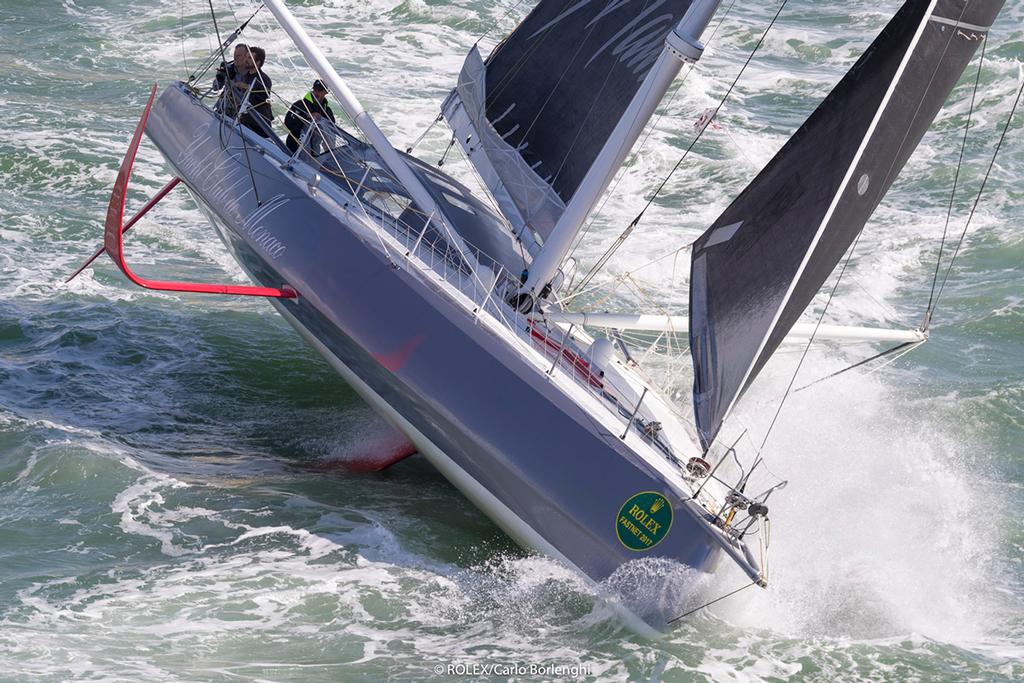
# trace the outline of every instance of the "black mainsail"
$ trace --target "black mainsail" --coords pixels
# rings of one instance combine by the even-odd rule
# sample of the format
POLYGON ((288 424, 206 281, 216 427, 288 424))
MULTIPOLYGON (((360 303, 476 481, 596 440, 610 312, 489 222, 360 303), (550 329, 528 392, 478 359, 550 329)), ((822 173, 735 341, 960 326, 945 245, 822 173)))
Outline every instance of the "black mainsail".
POLYGON ((690 298, 690 340, 694 371, 694 401, 697 430, 705 450, 713 442, 728 412, 764 366, 856 238, 906 163, 982 42, 1005 0, 907 0, 887 26, 820 106, 774 158, 693 246, 690 298))
POLYGON ((457 86, 441 108, 504 213, 517 229, 527 226, 546 239, 664 47, 665 40, 691 5, 691 0, 542 0, 518 27, 483 61, 475 46, 464 64, 457 86))

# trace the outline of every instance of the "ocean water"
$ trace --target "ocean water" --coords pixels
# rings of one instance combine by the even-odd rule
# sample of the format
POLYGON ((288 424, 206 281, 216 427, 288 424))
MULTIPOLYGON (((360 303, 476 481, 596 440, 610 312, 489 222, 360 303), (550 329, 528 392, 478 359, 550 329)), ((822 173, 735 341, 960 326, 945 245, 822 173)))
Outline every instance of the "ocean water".
MULTIPOLYGON (((106 259, 67 286, 62 280, 98 246, 111 183, 150 86, 182 77, 216 44, 207 4, 194 0, 3 0, 0 4, 0 583, 0 680, 321 681, 445 680, 830 681, 1007 681, 1024 679, 1024 183, 1024 112, 1015 120, 940 303, 929 343, 894 364, 852 372, 791 395, 766 447, 769 474, 790 483, 772 498, 771 587, 741 593, 685 620, 679 630, 657 642, 634 634, 603 598, 555 561, 521 550, 418 456, 376 475, 347 472, 345 461, 389 451, 401 441, 264 302, 147 292, 131 287, 106 259)), ((792 0, 712 128, 605 272, 591 303, 622 310, 656 304, 685 313, 687 245, 774 154, 897 9, 895 0, 792 0)), ((389 136, 404 146, 426 129, 475 40, 489 50, 532 3, 305 0, 291 4, 389 136)), ((924 313, 972 89, 970 71, 866 231, 826 317, 833 322, 914 327, 924 313)), ((575 254, 584 267, 598 258, 689 144, 697 116, 720 99, 778 5, 736 2, 710 42, 705 58, 671 99, 575 254)), ((201 280, 246 281, 185 193, 173 193, 128 239, 130 258, 144 274, 201 280)), ((1010 0, 991 36, 952 225, 957 236, 1024 74, 1024 4, 1010 0)), ((270 53, 267 69, 284 98, 298 97, 311 76, 263 11, 245 37, 270 53)), ((799 356, 781 353, 744 401, 735 421, 762 436, 799 356)), ((872 347, 815 347, 800 373, 799 386, 872 354, 872 347)), ((131 199, 136 207, 167 180, 167 171, 151 145, 139 156, 131 199)), ((738 571, 725 566, 716 576, 690 582, 710 599, 743 583, 738 571)), ((222 33, 250 14, 250 3, 215 1, 222 33)), ((438 160, 448 143, 444 129, 434 129, 417 153, 438 160)), ((446 169, 469 179, 466 166, 453 157, 446 169)))

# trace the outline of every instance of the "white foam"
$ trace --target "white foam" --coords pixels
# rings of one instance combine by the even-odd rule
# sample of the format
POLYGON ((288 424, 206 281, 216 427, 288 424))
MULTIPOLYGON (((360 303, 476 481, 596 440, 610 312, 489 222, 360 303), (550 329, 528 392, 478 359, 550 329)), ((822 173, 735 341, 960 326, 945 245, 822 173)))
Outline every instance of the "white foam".
MULTIPOLYGON (((852 374, 793 396, 768 444, 769 468, 792 483, 770 501, 774 528, 769 591, 749 590, 691 618, 661 646, 634 641, 612 609, 573 574, 545 557, 495 554, 483 566, 456 566, 410 544, 416 524, 294 494, 283 508, 263 504, 262 492, 247 490, 244 502, 220 507, 204 498, 224 492, 162 460, 171 477, 142 464, 157 456, 108 443, 100 433, 55 420, 0 419, 16 428, 55 430, 61 439, 118 461, 135 475, 110 502, 123 548, 143 549, 128 565, 35 584, 19 592, 0 618, 0 662, 28 676, 164 679, 285 677, 281 667, 313 677, 336 678, 350 665, 415 669, 424 662, 480 657, 542 663, 588 661, 599 679, 763 680, 801 675, 805 659, 831 678, 847 678, 867 664, 875 677, 894 678, 904 671, 882 652, 930 657, 935 643, 952 643, 997 663, 985 671, 1013 678, 1019 657, 1019 586, 1000 564, 1021 550, 1002 547, 1007 484, 988 480, 983 428, 966 425, 961 395, 936 393, 923 375, 894 370, 881 375, 852 374), (146 649, 157 641, 166 658, 146 649)), ((40 172, 18 197, 0 188, 3 215, 0 293, 10 302, 72 296, 123 302, 149 297, 172 309, 181 302, 205 311, 240 305, 263 311, 262 305, 148 293, 130 288, 107 262, 65 287, 54 285, 99 244, 102 211, 135 115, 127 104, 141 105, 142 81, 180 75, 180 45, 153 12, 83 7, 65 0, 62 10, 98 40, 81 47, 91 83, 113 89, 114 79, 140 79, 139 90, 100 110, 70 112, 75 141, 52 135, 52 119, 32 113, 13 119, 33 103, 10 98, 0 106, 15 162, 40 172)), ((788 13, 720 115, 721 130, 712 130, 608 269, 611 275, 633 272, 649 297, 685 313, 688 254, 641 269, 651 259, 692 241, 773 154, 886 20, 885 12, 862 2, 848 11, 832 3, 788 13), (798 64, 793 51, 829 42, 821 16, 849 15, 848 42, 798 64), (782 113, 764 115, 765 96, 782 88, 789 92, 782 113)), ((482 8, 389 0, 358 3, 336 1, 292 7, 318 37, 369 109, 399 146, 416 138, 434 117, 476 35, 460 22, 483 24, 505 11, 497 2, 482 8)), ((969 90, 961 89, 910 167, 910 179, 879 212, 828 315, 836 322, 918 322, 905 292, 927 277, 945 216, 942 204, 922 210, 919 177, 954 161, 969 90)), ((577 255, 592 263, 636 214, 651 188, 675 164, 700 112, 718 102, 774 7, 738 6, 624 178, 577 255)), ((244 277, 184 194, 175 192, 129 239, 129 260, 143 271, 191 266, 210 279, 244 277)), ((1012 175, 1021 152, 1011 139, 992 189, 963 254, 969 256, 983 234, 1001 242, 1017 240, 1012 175)), ((270 71, 285 103, 303 94, 312 76, 285 68, 298 54, 262 15, 245 39, 270 49, 270 71)), ((1008 112, 1021 67, 998 53, 975 120, 987 143, 1008 112)), ((739 419, 762 435, 797 358, 787 352, 770 365, 741 408, 739 419)), ((185 49, 193 66, 211 45, 205 6, 187 2, 185 49)), ((164 183, 168 171, 149 145, 137 163, 131 207, 164 183)), ((800 378, 813 379, 863 356, 864 347, 827 348, 813 352, 800 378)), ((64 76, 61 63, 12 58, 10 78, 40 83, 64 76)), ((666 589, 683 604, 697 598, 689 573, 680 570, 666 589)), ((702 594, 709 599, 737 587, 743 579, 727 568, 702 594)), ((1007 7, 998 37, 1019 34, 1024 7, 1007 7)), ((434 161, 448 144, 441 126, 423 144, 424 157, 434 161)), ((95 527, 95 515, 85 511, 56 520, 71 531, 95 527)), ((607 305, 633 308, 647 304, 636 292, 619 291, 607 305)), ((38 477, 39 461, 33 453, 16 476, 19 483, 38 477)), ((978 401, 1020 402, 1010 388, 987 393, 978 401)), ((1011 296, 993 315, 1019 316, 1021 302, 1011 296)), ((979 143, 969 171, 985 166, 987 153, 979 143)), ((623 572, 627 595, 644 574, 623 572)), ((349 445, 313 449, 346 458, 349 445)), ((689 379, 673 376, 686 394, 689 379)), ((657 598, 640 608, 664 608, 657 598)))

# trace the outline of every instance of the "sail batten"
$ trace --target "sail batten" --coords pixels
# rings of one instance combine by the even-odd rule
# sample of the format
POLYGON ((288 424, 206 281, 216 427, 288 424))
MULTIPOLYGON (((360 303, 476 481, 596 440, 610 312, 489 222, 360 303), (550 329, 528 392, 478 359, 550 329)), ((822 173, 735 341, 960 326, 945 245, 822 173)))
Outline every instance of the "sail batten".
POLYGON ((693 246, 691 288, 691 351, 695 367, 694 396, 696 422, 703 445, 708 448, 731 409, 771 356, 858 235, 913 152, 984 37, 966 26, 990 26, 1002 5, 1002 0, 908 0, 840 83, 769 164, 693 246))

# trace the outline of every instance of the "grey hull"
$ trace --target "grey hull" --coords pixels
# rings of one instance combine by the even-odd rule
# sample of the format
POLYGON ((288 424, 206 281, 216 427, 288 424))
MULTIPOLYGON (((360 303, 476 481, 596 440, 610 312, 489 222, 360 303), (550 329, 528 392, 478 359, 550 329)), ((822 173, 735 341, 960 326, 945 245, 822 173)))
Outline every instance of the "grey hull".
MULTIPOLYGON (((373 406, 389 417, 452 482, 516 540, 565 560, 596 582, 605 581, 627 562, 649 557, 666 558, 696 570, 711 571, 721 556, 720 542, 661 474, 560 390, 548 377, 423 279, 391 264, 380 248, 344 220, 279 161, 274 151, 243 143, 238 131, 207 109, 180 84, 166 89, 153 109, 147 132, 211 219, 231 253, 254 280, 269 287, 287 283, 300 293, 298 300, 274 302, 281 311, 373 406), (649 491, 665 495, 675 511, 670 529, 655 547, 639 553, 626 547, 615 530, 620 509, 633 495, 649 491)), ((666 613, 641 615, 655 628, 664 630, 666 613)))

